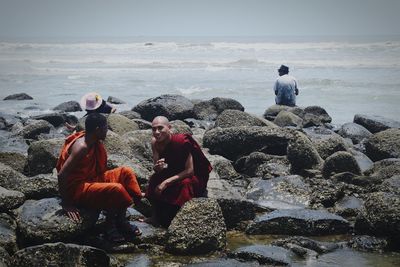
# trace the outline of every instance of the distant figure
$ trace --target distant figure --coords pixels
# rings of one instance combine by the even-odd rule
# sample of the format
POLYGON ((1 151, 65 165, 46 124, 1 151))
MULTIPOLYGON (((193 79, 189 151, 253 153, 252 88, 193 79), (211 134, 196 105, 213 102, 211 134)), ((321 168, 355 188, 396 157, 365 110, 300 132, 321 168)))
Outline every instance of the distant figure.
POLYGON ((136 226, 131 224, 125 217, 127 208, 134 202, 139 204, 142 194, 134 172, 129 167, 121 167, 110 170, 107 170, 107 154, 103 142, 107 134, 107 121, 105 117, 98 113, 92 113, 87 116, 85 123, 85 127, 86 131, 77 132, 67 137, 56 166, 58 174, 59 191, 61 196, 63 209, 69 217, 75 221, 80 221, 80 214, 77 207, 81 207, 92 210, 106 210, 106 236, 110 242, 121 242, 127 239, 142 234, 136 226))
MULTIPOLYGON (((102 99, 101 95, 95 92, 91 92, 86 94, 81 98, 80 103, 81 108, 87 112, 84 116, 87 116, 88 114, 95 113, 101 113, 108 114, 113 113, 117 110, 116 109, 115 107, 109 104, 103 99, 102 99)), ((83 130, 82 128, 77 125, 72 125, 66 121, 65 125, 69 130, 74 131, 74 130, 78 131, 83 130)))
POLYGON ((289 71, 288 67, 282 64, 278 70, 279 76, 276 81, 274 87, 274 91, 276 96, 275 99, 276 104, 278 105, 295 106, 296 104, 296 96, 299 92, 296 79, 292 76, 288 75, 289 71))
POLYGON ((152 122, 152 145, 154 168, 155 173, 151 176, 146 196, 150 201, 153 207, 153 216, 151 219, 153 223, 168 227, 178 211, 183 204, 194 197, 198 197, 205 196, 209 173, 212 169, 210 162, 206 158, 197 142, 188 134, 172 134, 171 130, 171 126, 167 118, 162 116, 157 116, 152 122))

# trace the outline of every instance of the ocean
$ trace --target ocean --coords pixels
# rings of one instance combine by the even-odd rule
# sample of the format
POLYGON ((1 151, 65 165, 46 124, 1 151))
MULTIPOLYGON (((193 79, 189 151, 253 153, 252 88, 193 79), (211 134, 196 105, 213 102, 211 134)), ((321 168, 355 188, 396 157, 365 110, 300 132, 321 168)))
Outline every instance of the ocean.
POLYGON ((325 108, 337 125, 352 121, 355 114, 378 115, 393 119, 398 119, 400 98, 400 36, 395 36, 381 37, 323 37, 205 37, 201 38, 145 37, 118 39, 79 40, 69 39, 44 41, 38 40, 0 41, 0 100, 11 94, 25 92, 35 99, 27 101, 1 101, 0 112, 19 115, 23 117, 49 112, 54 107, 63 102, 73 100, 79 101, 82 95, 90 91, 96 91, 106 98, 112 96, 122 99, 127 103, 116 107, 119 111, 128 110, 143 100, 165 94, 179 94, 191 99, 210 99, 214 97, 224 97, 236 99, 244 106, 246 112, 261 116, 268 107, 274 104, 273 84, 277 77, 277 69, 282 63, 290 67, 290 72, 298 81, 300 93, 297 99, 297 105, 302 107, 316 105, 325 108))

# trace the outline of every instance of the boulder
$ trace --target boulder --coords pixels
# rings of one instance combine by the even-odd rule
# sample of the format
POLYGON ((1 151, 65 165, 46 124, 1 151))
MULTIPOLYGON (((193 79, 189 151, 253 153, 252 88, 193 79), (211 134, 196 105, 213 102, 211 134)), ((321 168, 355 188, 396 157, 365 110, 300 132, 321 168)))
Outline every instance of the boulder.
POLYGON ((229 259, 221 258, 219 259, 210 260, 203 262, 194 263, 190 264, 184 266, 189 267, 237 267, 258 267, 260 266, 258 262, 254 261, 255 262, 244 262, 237 260, 233 259, 229 259))
POLYGON ((5 188, 0 186, 0 212, 5 212, 16 208, 20 206, 24 203, 25 199, 25 195, 22 193, 18 191, 13 190, 9 190, 5 188))
POLYGON ((324 159, 324 160, 336 152, 341 151, 347 151, 347 146, 343 138, 339 136, 335 135, 331 135, 321 139, 312 140, 314 146, 318 152, 322 159, 324 159))
POLYGON ((347 138, 351 139, 354 144, 358 144, 359 143, 366 138, 367 138, 373 134, 364 127, 356 123, 344 123, 340 128, 338 132, 339 135, 345 138, 347 138))
POLYGON ((385 159, 380 161, 374 162, 373 166, 365 172, 365 175, 376 177, 380 180, 385 180, 390 178, 396 175, 400 175, 400 159, 390 158, 392 159, 385 159))
POLYGON ((55 167, 62 147, 64 143, 64 139, 60 138, 55 139, 43 140, 34 142, 29 146, 28 151, 28 157, 27 172, 31 177, 38 174, 51 173, 55 167))
POLYGON ((256 214, 255 215, 256 210, 255 206, 252 202, 242 199, 238 199, 230 198, 232 199, 222 198, 218 198, 217 200, 222 212, 227 229, 232 229, 239 225, 240 222, 254 219, 256 214))
POLYGON ((145 121, 147 120, 139 119, 132 119, 138 126, 140 130, 152 129, 152 126, 151 122, 145 121))
POLYGON ((363 173, 369 169, 373 166, 373 161, 367 156, 363 153, 351 148, 350 147, 347 151, 351 153, 357 162, 358 166, 359 166, 362 173, 363 173))
POLYGON ((15 170, 19 172, 23 172, 26 164, 27 164, 27 157, 25 154, 18 152, 4 152, 0 151, 0 162, 5 164, 11 167, 15 170))
POLYGON ((36 199, 49 198, 54 197, 59 195, 58 186, 58 181, 56 176, 52 174, 41 174, 31 177, 27 177, 18 181, 18 186, 14 189, 20 191, 24 194, 26 199, 36 199))
POLYGON ((184 134, 193 134, 192 131, 188 125, 184 122, 180 120, 175 120, 170 122, 171 128, 172 126, 171 130, 173 134, 179 134, 177 133, 184 134))
POLYGON ((77 124, 78 122, 78 118, 75 116, 70 114, 64 113, 50 113, 48 114, 44 114, 33 116, 32 115, 31 119, 38 120, 44 120, 48 122, 54 126, 54 127, 58 127, 64 125, 65 122, 67 122, 71 124, 77 124))
POLYGON ((207 130, 213 128, 215 123, 215 121, 202 120, 198 120, 190 118, 186 119, 183 121, 192 128, 203 129, 207 130))
POLYGON ((180 95, 162 95, 157 97, 148 99, 141 102, 131 110, 138 112, 144 120, 152 121, 154 117, 162 115, 166 117, 170 120, 184 120, 182 119, 193 117, 193 103, 188 99, 180 95))
POLYGON ((291 139, 287 148, 287 157, 290 163, 292 173, 301 173, 303 170, 308 169, 318 168, 323 161, 317 151, 314 147, 309 139, 303 134, 297 131, 292 139, 291 139))
POLYGON ((210 156, 206 157, 210 160, 211 165, 212 165, 214 170, 218 175, 221 179, 231 180, 235 180, 243 177, 238 173, 236 171, 233 166, 231 161, 221 156, 210 156))
POLYGON ((309 182, 312 188, 312 192, 310 196, 310 208, 316 209, 333 207, 335 203, 339 200, 344 197, 345 191, 344 184, 338 183, 333 179, 318 179, 310 178, 309 182))
POLYGON ((400 128, 400 122, 379 116, 356 114, 354 117, 353 122, 363 126, 364 127, 372 133, 376 133, 391 128, 400 128))
POLYGON ((113 113, 108 115, 107 120, 108 126, 110 130, 117 134, 122 135, 128 132, 136 130, 139 130, 139 126, 132 120, 129 119, 124 116, 117 113, 113 113))
POLYGON ((318 254, 322 254, 331 252, 339 248, 339 245, 335 243, 327 242, 316 241, 312 239, 300 236, 293 236, 295 237, 290 237, 273 241, 271 244, 275 246, 283 247, 288 249, 292 249, 292 245, 296 245, 317 252, 318 254))
POLYGON ((123 116, 127 117, 127 118, 132 120, 137 119, 142 119, 140 114, 139 113, 134 111, 129 111, 130 110, 126 111, 122 111, 116 114, 124 115, 123 116))
POLYGON ((0 213, 0 247, 4 248, 10 255, 14 253, 14 252, 18 250, 17 241, 17 237, 16 232, 17 226, 13 218, 7 214, 5 213, 0 213))
POLYGON ((126 104, 126 102, 118 98, 113 96, 110 96, 107 98, 107 102, 114 104, 126 104))
POLYGON ((374 192, 365 197, 364 209, 356 219, 355 229, 358 233, 382 236, 386 236, 398 241, 400 237, 400 197, 396 194, 384 192, 374 192))
POLYGON ((124 156, 129 158, 134 157, 133 152, 129 144, 129 140, 128 140, 122 136, 111 131, 108 131, 106 139, 104 140, 104 144, 108 155, 114 154, 124 156))
POLYGON ((21 117, 13 115, 0 112, 0 129, 2 130, 6 130, 10 128, 15 124, 19 122, 21 122, 21 117))
POLYGON ((292 113, 285 110, 280 111, 276 117, 275 116, 274 123, 277 125, 281 127, 292 127, 301 128, 303 124, 303 119, 296 115, 292 113))
POLYGON ((361 199, 354 196, 346 196, 336 203, 334 209, 336 214, 346 217, 355 217, 359 214, 363 207, 364 201, 361 199))
POLYGON ((325 161, 322 168, 322 173, 325 178, 329 178, 331 176, 336 173, 346 172, 350 172, 356 174, 361 174, 361 170, 357 163, 355 159, 350 153, 342 151, 339 151, 328 157, 325 161))
POLYGON ((167 231, 166 250, 171 253, 178 254, 204 254, 225 248, 226 242, 226 228, 221 210, 216 200, 201 198, 197 198, 186 202, 172 221, 167 231))
POLYGON ((230 253, 229 252, 229 257, 235 258, 239 259, 243 261, 252 261, 256 260, 259 264, 263 265, 274 266, 291 266, 291 259, 292 253, 288 250, 280 247, 267 245, 251 245, 239 248, 230 253))
POLYGON ((239 172, 244 174, 250 177, 261 177, 265 179, 269 179, 274 177, 285 176, 290 174, 289 163, 286 157, 282 156, 268 155, 261 152, 254 152, 246 156, 242 157, 238 159, 235 163, 235 169, 239 172))
POLYGON ((0 247, 0 266, 2 267, 6 267, 11 266, 11 258, 8 252, 2 247, 0 247))
POLYGON ((23 189, 20 186, 22 180, 26 179, 26 177, 22 174, 16 171, 9 166, 2 163, 0 163, 0 186, 10 190, 14 190, 23 189))
POLYGON ((367 139, 366 144, 365 142, 366 153, 369 158, 374 161, 378 161, 387 158, 400 158, 400 129, 388 129, 383 131, 382 131, 373 135, 367 139))
POLYGON ((43 133, 49 133, 52 126, 50 123, 44 120, 30 120, 23 128, 21 133, 24 139, 38 139, 38 136, 43 133))
POLYGON ((80 210, 81 222, 76 223, 65 214, 60 204, 60 199, 54 198, 45 198, 47 199, 35 200, 27 200, 18 210, 17 222, 20 235, 19 237, 21 242, 26 245, 39 244, 50 242, 60 242, 58 241, 69 242, 81 238, 83 233, 93 226, 97 219, 97 214, 80 210))
POLYGON ((362 235, 360 236, 356 236, 347 242, 347 246, 351 248, 359 251, 368 252, 383 252, 388 246, 388 242, 386 239, 382 238, 373 237, 373 236, 362 235))
POLYGON ((77 101, 68 101, 60 104, 53 108, 53 110, 59 110, 65 112, 73 112, 82 111, 82 109, 80 105, 77 101))
POLYGON ((124 156, 112 154, 108 156, 107 163, 107 169, 112 169, 123 166, 131 168, 134 172, 140 185, 147 185, 149 177, 151 176, 152 172, 142 166, 144 164, 140 164, 140 162, 133 159, 128 158, 124 156))
POLYGON ((274 234, 297 235, 313 235, 340 234, 347 233, 350 229, 350 225, 348 221, 337 215, 321 210, 295 209, 287 209, 285 210, 277 210, 263 215, 257 216, 253 223, 249 225, 245 232, 248 234, 274 234))
POLYGON ((284 110, 285 111, 289 111, 289 113, 292 109, 293 108, 288 106, 282 105, 274 105, 268 108, 267 108, 263 115, 264 118, 270 121, 274 121, 274 120, 279 113, 284 110))
POLYGON ((316 106, 309 106, 304 109, 303 122, 303 127, 307 127, 324 125, 325 123, 329 123, 333 120, 332 119, 328 114, 322 107, 316 106))
POLYGON ((58 242, 60 243, 49 243, 30 247, 17 251, 13 257, 13 262, 14 266, 24 267, 39 266, 102 266, 106 267, 111 266, 109 256, 102 250, 92 247, 73 244, 67 244, 58 242))
POLYGON ((193 110, 194 118, 201 120, 206 120, 210 121, 215 120, 217 116, 227 109, 234 110, 244 111, 244 107, 237 101, 233 99, 216 97, 206 101, 201 101, 195 104, 194 105, 193 110))
POLYGON ((248 113, 238 110, 225 110, 217 117, 215 123, 214 127, 218 127, 225 128, 240 126, 257 126, 276 127, 276 125, 264 119, 262 119, 248 113))
POLYGON ((16 93, 18 94, 13 94, 8 96, 3 99, 4 100, 32 100, 33 98, 27 94, 25 93, 16 93))
POLYGON ((234 160, 240 157, 256 151, 261 151, 268 154, 281 155, 285 155, 288 143, 293 137, 292 133, 288 130, 283 128, 278 128, 254 126, 251 127, 241 126, 225 128, 215 128, 210 130, 205 133, 203 141, 204 147, 210 148, 210 153, 221 155, 231 160, 234 160))

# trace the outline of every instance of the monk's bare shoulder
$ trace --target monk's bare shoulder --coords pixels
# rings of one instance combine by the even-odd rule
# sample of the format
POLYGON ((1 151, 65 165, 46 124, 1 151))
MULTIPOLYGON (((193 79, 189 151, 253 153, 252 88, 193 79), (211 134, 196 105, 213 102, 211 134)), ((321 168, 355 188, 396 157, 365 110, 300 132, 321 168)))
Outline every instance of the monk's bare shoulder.
POLYGON ((75 142, 72 146, 71 151, 71 155, 76 155, 74 156, 82 157, 82 156, 87 154, 89 150, 89 149, 84 139, 84 137, 82 137, 75 141, 75 142))

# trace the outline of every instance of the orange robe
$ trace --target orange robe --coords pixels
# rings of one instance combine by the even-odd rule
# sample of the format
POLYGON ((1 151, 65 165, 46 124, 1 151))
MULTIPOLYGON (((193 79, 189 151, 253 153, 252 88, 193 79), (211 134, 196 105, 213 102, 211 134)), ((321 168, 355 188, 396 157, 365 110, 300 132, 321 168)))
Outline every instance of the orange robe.
MULTIPOLYGON (((106 171, 107 161, 107 154, 103 144, 97 141, 90 149, 88 153, 78 164, 72 172, 68 175, 66 183, 66 197, 72 204, 90 209, 107 210, 119 210, 127 207, 131 205, 133 201, 141 198, 141 192, 134 172, 129 167, 121 167, 111 170, 106 171)), ((84 136, 85 132, 78 132, 67 137, 56 166, 58 173, 70 154, 70 149, 76 140, 84 136)))

